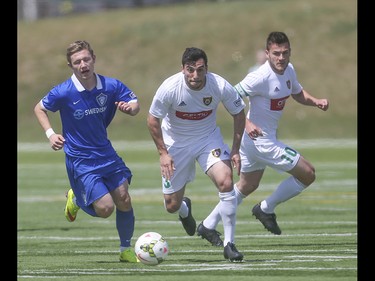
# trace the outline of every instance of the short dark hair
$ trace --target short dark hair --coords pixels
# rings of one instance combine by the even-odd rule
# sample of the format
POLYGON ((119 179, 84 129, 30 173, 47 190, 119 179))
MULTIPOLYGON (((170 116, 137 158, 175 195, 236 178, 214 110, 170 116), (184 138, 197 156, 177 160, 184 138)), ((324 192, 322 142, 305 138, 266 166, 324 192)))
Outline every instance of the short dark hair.
POLYGON ((205 62, 205 66, 207 66, 208 62, 207 56, 205 52, 201 49, 194 47, 188 47, 190 48, 186 48, 182 56, 182 66, 183 66, 188 63, 195 62, 200 59, 203 58, 204 62, 205 62))
POLYGON ((266 41, 266 48, 267 50, 271 49, 269 47, 273 44, 281 44, 288 43, 290 46, 290 44, 289 40, 287 36, 284 32, 274 31, 269 34, 266 41))

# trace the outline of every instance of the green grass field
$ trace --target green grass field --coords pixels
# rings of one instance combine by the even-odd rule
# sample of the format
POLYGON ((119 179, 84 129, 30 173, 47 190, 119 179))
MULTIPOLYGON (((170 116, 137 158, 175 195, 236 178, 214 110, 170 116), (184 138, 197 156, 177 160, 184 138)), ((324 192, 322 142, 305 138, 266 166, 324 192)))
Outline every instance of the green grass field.
MULTIPOLYGON (((348 281, 357 280, 357 86, 357 1, 295 0, 272 1, 256 0, 232 1, 198 1, 194 3, 137 9, 119 9, 103 12, 45 19, 33 22, 17 22, 17 138, 18 142, 17 165, 17 280, 69 280, 111 281, 115 280, 170 281, 178 279, 193 281, 255 280, 260 281, 348 281), (284 30, 290 37, 293 51, 292 62, 304 87, 317 97, 327 97, 330 101, 330 109, 326 112, 290 101, 280 122, 279 137, 302 152, 316 166, 317 181, 300 195, 277 208, 278 221, 283 232, 281 236, 271 235, 250 213, 253 205, 268 195, 286 175, 267 170, 259 189, 246 199, 238 209, 236 244, 245 257, 244 263, 230 263, 224 260, 222 250, 211 246, 200 238, 187 236, 175 215, 168 214, 163 207, 158 157, 146 126, 146 117, 151 100, 157 88, 166 77, 180 70, 180 58, 184 48, 194 45, 205 49, 208 53, 210 70, 224 76, 233 84, 241 80, 254 62, 255 51, 262 46, 268 33, 274 30, 284 30), (96 69, 99 73, 121 79, 138 95, 142 111, 132 119, 118 113, 109 128, 110 137, 134 174, 131 191, 136 218, 134 240, 146 231, 159 231, 168 241, 171 251, 166 261, 157 266, 118 263, 118 240, 114 215, 107 219, 93 218, 80 211, 75 222, 69 224, 64 217, 65 195, 68 185, 65 169, 63 152, 53 152, 33 113, 33 107, 50 88, 68 78, 72 73, 66 65, 65 50, 68 43, 80 39, 88 40, 94 47, 97 57, 96 69)), ((187 187, 187 195, 192 199, 194 216, 199 224, 219 200, 213 184, 198 170, 196 180, 187 187)), ((232 120, 222 107, 217 117, 224 136, 230 137, 232 133, 232 120)), ((49 114, 55 131, 62 131, 58 114, 49 114)))
MULTIPOLYGON (((63 152, 52 152, 47 143, 18 143, 17 280, 106 280, 148 280, 159 281, 180 280, 219 281, 223 280, 292 281, 357 281, 357 140, 328 139, 319 141, 309 140, 285 141, 296 148, 315 165, 317 176, 316 182, 301 194, 276 209, 279 224, 283 232, 280 236, 270 234, 250 213, 252 206, 273 191, 275 187, 286 175, 267 170, 260 187, 239 206, 237 218, 236 239, 237 248, 245 255, 243 263, 231 263, 223 259, 223 251, 197 236, 191 237, 186 235, 176 215, 168 214, 163 208, 158 157, 152 142, 114 142, 115 146, 134 174, 131 190, 136 219, 133 246, 138 236, 147 231, 157 231, 167 239, 171 251, 166 261, 154 267, 141 264, 125 264, 118 261, 118 240, 114 215, 107 219, 93 218, 80 211, 75 222, 69 224, 64 217, 65 195, 68 185, 65 169, 63 152)), ((206 216, 218 201, 217 193, 212 183, 198 169, 196 180, 187 187, 186 195, 192 199, 194 216, 198 223, 206 216)), ((218 231, 222 232, 222 225, 218 225, 218 231)))

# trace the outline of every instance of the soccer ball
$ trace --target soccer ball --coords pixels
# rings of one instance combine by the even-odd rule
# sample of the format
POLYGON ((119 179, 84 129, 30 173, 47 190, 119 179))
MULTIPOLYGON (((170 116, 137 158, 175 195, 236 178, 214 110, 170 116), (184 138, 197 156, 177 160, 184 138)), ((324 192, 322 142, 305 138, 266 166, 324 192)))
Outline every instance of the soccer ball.
POLYGON ((138 258, 143 264, 150 265, 157 265, 164 261, 167 256, 168 256, 169 250, 168 244, 166 240, 159 233, 155 232, 146 232, 140 236, 137 240, 135 244, 135 252, 138 258))

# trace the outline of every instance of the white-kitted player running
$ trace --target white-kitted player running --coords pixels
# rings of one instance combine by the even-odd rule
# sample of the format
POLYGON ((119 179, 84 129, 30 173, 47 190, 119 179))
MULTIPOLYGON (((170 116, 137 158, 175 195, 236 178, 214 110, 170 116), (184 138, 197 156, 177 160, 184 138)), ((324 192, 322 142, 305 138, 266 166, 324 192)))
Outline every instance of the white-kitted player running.
MULTIPOLYGON (((157 90, 150 107, 147 121, 149 130, 160 156, 160 164, 165 208, 170 213, 178 213, 183 226, 188 235, 193 236, 196 232, 196 222, 192 215, 192 207, 191 200, 184 196, 186 184, 195 179, 195 163, 198 162, 201 168, 210 178, 218 189, 220 201, 216 208, 223 221, 224 229, 224 258, 233 261, 242 261, 243 255, 236 249, 234 240, 236 217, 237 201, 233 186, 233 174, 231 161, 239 174, 240 164, 239 148, 245 124, 245 104, 232 85, 220 76, 208 71, 207 54, 201 49, 192 47, 186 49, 182 56, 182 71, 175 74, 165 80, 157 90), (224 142, 222 134, 216 122, 217 109, 221 102, 233 118, 233 142, 231 150, 224 142)), ((199 225, 197 230, 198 234, 216 246, 223 246, 223 242, 215 230, 206 230, 199 225)))
MULTIPOLYGON (((241 168, 240 179, 234 186, 238 205, 247 196, 258 188, 260 181, 267 166, 279 171, 289 173, 290 177, 283 180, 272 194, 257 204, 252 209, 252 213, 264 226, 267 230, 277 235, 281 235, 281 230, 278 225, 274 211, 277 205, 298 195, 315 180, 315 170, 312 164, 297 151, 277 139, 278 123, 282 115, 287 99, 291 96, 300 104, 317 107, 325 112, 329 108, 329 103, 327 99, 318 99, 310 95, 299 83, 293 66, 289 61, 291 53, 290 43, 286 34, 282 32, 271 32, 266 41, 266 52, 268 60, 256 70, 250 73, 240 82, 235 87, 238 93, 244 98, 249 97, 249 110, 247 114, 245 130, 242 139, 240 151, 241 159, 241 168)), ((215 208, 211 214, 202 222, 208 229, 215 229, 220 219, 219 211, 215 208)))

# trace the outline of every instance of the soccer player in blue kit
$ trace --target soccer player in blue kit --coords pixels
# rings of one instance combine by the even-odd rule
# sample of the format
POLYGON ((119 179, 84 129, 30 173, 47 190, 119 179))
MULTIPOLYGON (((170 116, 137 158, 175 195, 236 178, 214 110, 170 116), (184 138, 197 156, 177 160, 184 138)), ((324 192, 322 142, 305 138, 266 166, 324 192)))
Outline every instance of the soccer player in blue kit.
POLYGON ((116 208, 116 226, 120 241, 120 261, 134 263, 139 262, 131 245, 131 240, 134 230, 135 219, 130 195, 128 190, 132 177, 131 171, 115 150, 107 136, 107 128, 114 117, 117 110, 134 117, 140 110, 136 94, 123 83, 116 79, 100 75, 94 72, 96 57, 89 43, 85 41, 76 41, 68 46, 66 54, 69 68, 74 72, 69 79, 54 87, 35 105, 34 112, 50 143, 51 148, 56 151, 64 149, 65 155, 66 168, 71 188, 67 193, 67 200, 65 210, 65 215, 68 221, 73 222, 76 218, 79 208, 94 217, 108 218, 116 208), (62 124, 62 135, 53 131, 47 112, 56 112, 59 111, 62 124))

